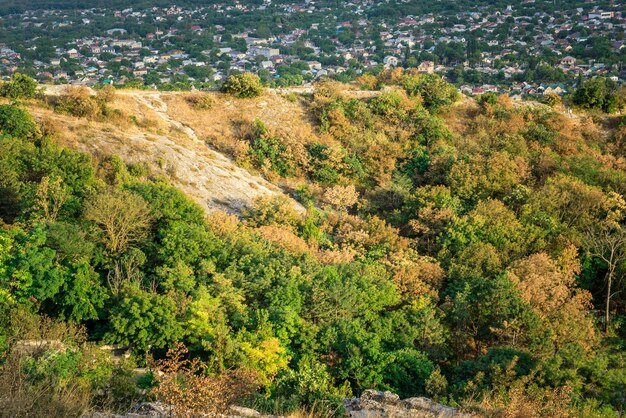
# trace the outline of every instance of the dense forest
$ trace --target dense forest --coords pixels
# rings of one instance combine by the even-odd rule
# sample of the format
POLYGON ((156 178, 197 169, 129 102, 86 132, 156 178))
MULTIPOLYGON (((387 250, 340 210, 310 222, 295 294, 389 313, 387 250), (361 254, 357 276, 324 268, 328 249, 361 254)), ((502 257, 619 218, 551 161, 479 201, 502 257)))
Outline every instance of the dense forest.
MULTIPOLYGON (((626 259, 625 179, 626 128, 623 119, 594 110, 569 116, 560 112, 557 98, 547 106, 536 103, 514 103, 506 96, 486 95, 477 101, 463 98, 440 77, 394 71, 359 79, 360 84, 387 88, 368 100, 347 95, 345 84, 321 82, 312 96, 286 98, 302 104, 318 131, 307 143, 289 141, 259 119, 243 132, 234 160, 278 183, 301 184, 294 194, 307 211, 301 214, 287 197, 262 199, 239 216, 218 212, 209 213, 142 165, 125 163, 122 156, 85 154, 60 145, 60 130, 30 116, 28 106, 48 106, 27 77, 17 77, 1 87, 0 124, 0 389, 0 416, 79 416, 87 410, 124 410, 141 399, 156 398, 174 404, 180 413, 218 412, 226 400, 280 415, 303 409, 315 416, 342 415, 342 399, 370 388, 389 389, 403 397, 422 396, 489 416, 617 417, 624 411, 626 386, 624 263, 626 259), (129 357, 115 358, 98 347, 105 344, 131 347, 129 357)), ((105 91, 92 98, 61 99, 55 111, 102 120, 111 117, 114 91, 105 91), (91 112, 76 113, 87 104, 91 112)), ((237 100, 254 100, 262 88, 237 100)), ((211 112, 211 99, 202 111, 211 112)))

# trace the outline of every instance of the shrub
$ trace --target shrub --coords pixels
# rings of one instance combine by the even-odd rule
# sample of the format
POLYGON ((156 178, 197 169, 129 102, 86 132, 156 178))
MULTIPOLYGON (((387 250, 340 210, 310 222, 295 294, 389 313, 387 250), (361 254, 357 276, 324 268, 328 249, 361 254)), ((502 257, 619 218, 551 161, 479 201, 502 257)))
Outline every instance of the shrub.
POLYGON ((188 95, 185 99, 189 106, 195 110, 208 110, 212 108, 214 104, 213 98, 207 94, 191 94, 193 95, 188 95))
POLYGON ((406 96, 403 91, 388 91, 390 92, 385 92, 372 99, 369 105, 374 113, 389 119, 396 119, 403 120, 407 117, 408 113, 414 105, 406 96))
POLYGON ((311 160, 311 176, 315 181, 325 185, 334 185, 339 179, 340 174, 337 159, 333 152, 333 150, 327 145, 319 143, 313 143, 305 145, 311 160))
POLYGON ((357 78, 356 81, 359 86, 360 90, 374 90, 377 86, 377 77, 371 74, 363 74, 363 75, 357 78))
POLYGON ((482 94, 479 99, 479 101, 481 105, 486 104, 490 104, 488 105, 494 106, 496 105, 498 101, 498 97, 496 93, 492 92, 489 92, 482 94))
POLYGON ((101 107, 95 98, 93 98, 87 87, 69 87, 56 103, 55 108, 58 112, 73 115, 71 116, 90 118, 97 116, 101 111, 101 107))
POLYGON ((413 349, 404 349, 394 353, 395 360, 388 365, 385 371, 385 381, 403 398, 424 394, 426 382, 435 369, 434 365, 428 358, 426 354, 413 349))
POLYGON ((213 415, 217 413, 223 413, 236 401, 250 397, 254 393, 258 386, 256 374, 252 371, 243 369, 231 370, 218 375, 209 374, 206 363, 201 362, 197 357, 190 360, 185 359, 188 353, 187 348, 180 343, 174 348, 169 350, 166 359, 156 362, 155 367, 158 385, 150 392, 153 396, 174 407, 176 416, 196 416, 213 415))
POLYGON ((284 96, 285 99, 290 102, 293 103, 297 102, 298 98, 298 94, 295 92, 290 92, 284 96))
POLYGON ((554 108, 562 104, 562 101, 560 96, 554 93, 550 94, 544 95, 541 101, 544 104, 552 108, 554 108))
POLYGON ((259 227, 269 225, 274 225, 287 226, 294 229, 301 223, 301 217, 295 209, 291 201, 284 196, 279 195, 275 196, 266 196, 255 199, 253 208, 247 209, 243 214, 247 224, 253 227, 259 227))
POLYGON ((0 88, 0 95, 14 100, 25 99, 30 99, 34 97, 37 91, 37 84, 35 80, 30 77, 20 73, 15 73, 8 82, 4 83, 0 88))
POLYGON ((102 106, 106 106, 106 104, 114 101, 116 97, 116 91, 115 87, 111 86, 112 85, 107 84, 97 91, 96 95, 96 99, 102 106))
POLYGON ((258 119, 254 122, 253 131, 253 135, 251 139, 250 155, 254 160, 257 167, 261 168, 268 167, 273 171, 283 177, 293 174, 294 170, 293 164, 288 157, 290 153, 288 147, 284 145, 280 139, 272 135, 264 123, 258 119))
POLYGON ((618 93, 617 86, 612 82, 604 78, 595 78, 586 81, 579 85, 573 96, 573 103, 578 106, 584 109, 596 109, 608 113, 613 113, 623 108, 623 100, 618 93))
POLYGON ((227 93, 239 98, 250 98, 262 95, 264 90, 259 76, 251 73, 244 73, 242 74, 231 75, 223 85, 222 90, 227 93))
POLYGON ((353 184, 347 186, 335 186, 326 190, 323 197, 323 200, 330 205, 340 211, 344 211, 358 203, 359 199, 359 195, 353 184))
POLYGON ((0 105, 0 130, 4 133, 13 137, 24 138, 32 137, 36 132, 36 126, 32 118, 28 112, 14 105, 0 105))
POLYGON ((405 89, 410 96, 420 95, 422 97, 424 106, 430 109, 436 109, 440 107, 454 103, 458 98, 458 93, 455 87, 441 78, 441 77, 435 74, 424 74, 417 76, 404 76, 403 85, 405 89))

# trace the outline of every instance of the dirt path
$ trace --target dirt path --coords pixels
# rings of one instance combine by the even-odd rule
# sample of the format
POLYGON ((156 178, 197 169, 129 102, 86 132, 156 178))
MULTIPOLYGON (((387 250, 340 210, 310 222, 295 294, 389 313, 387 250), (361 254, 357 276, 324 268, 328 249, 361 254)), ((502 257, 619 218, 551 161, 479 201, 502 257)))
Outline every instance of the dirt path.
POLYGON ((161 97, 160 93, 152 93, 150 94, 139 94, 133 95, 137 100, 153 111, 164 121, 173 128, 183 132, 193 140, 200 141, 195 131, 191 128, 171 118, 168 113, 168 105, 161 97))

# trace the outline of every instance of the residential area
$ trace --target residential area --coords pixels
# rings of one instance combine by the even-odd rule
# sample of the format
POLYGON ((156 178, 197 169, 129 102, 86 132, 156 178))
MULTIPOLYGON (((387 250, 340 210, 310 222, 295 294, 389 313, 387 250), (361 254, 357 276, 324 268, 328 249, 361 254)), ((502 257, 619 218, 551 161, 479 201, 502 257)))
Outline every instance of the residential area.
POLYGON ((339 3, 327 1, 281 2, 264 0, 227 2, 203 6, 184 5, 164 7, 103 8, 5 11, 0 20, 0 74, 6 78, 18 71, 31 75, 44 83, 131 86, 166 89, 201 89, 219 85, 229 74, 246 71, 257 73, 266 85, 279 87, 305 85, 325 76, 349 82, 364 73, 395 67, 415 68, 420 72, 441 74, 465 93, 477 95, 487 92, 507 92, 514 95, 564 94, 581 79, 600 75, 619 82, 626 77, 625 10, 618 2, 572 1, 555 4, 553 10, 531 0, 503 6, 473 3, 461 11, 416 14, 427 6, 395 0, 389 2, 353 0, 339 3))

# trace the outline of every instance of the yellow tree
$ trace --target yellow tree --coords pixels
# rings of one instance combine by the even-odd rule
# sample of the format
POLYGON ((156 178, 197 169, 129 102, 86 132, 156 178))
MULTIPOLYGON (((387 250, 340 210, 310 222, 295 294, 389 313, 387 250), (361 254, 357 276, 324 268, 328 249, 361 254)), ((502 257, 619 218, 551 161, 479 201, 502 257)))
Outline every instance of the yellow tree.
POLYGON ((585 314, 591 308, 591 296, 588 291, 577 288, 575 276, 580 272, 580 265, 575 247, 571 246, 566 248, 559 260, 555 260, 545 253, 538 253, 517 261, 511 265, 508 271, 508 275, 520 293, 521 298, 525 300, 532 308, 535 313, 552 332, 552 344, 556 349, 563 344, 570 342, 577 343, 586 348, 592 348, 594 330, 592 320, 585 314))
POLYGON ((107 193, 102 193, 94 196, 85 203, 84 218, 98 225, 105 237, 104 244, 112 253, 121 253, 131 244, 140 240, 144 235, 152 220, 149 207, 145 200, 139 196, 128 191, 114 190, 107 193))

